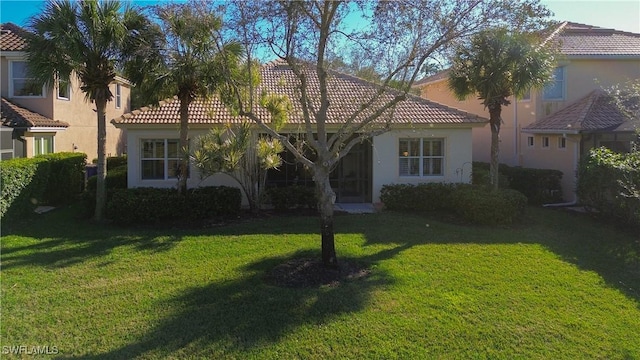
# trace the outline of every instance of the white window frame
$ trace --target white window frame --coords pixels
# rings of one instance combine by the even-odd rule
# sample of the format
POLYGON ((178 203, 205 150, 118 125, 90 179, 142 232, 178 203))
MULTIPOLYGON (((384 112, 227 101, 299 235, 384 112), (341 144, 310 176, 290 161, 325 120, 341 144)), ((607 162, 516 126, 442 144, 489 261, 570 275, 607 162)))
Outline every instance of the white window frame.
POLYGON ((115 91, 115 107, 116 109, 120 109, 122 106, 122 93, 121 84, 117 83, 116 82, 115 91))
POLYGON ((544 149, 548 149, 550 146, 550 140, 549 136, 543 136, 542 139, 541 143, 541 147, 544 149))
POLYGON ((566 149, 566 137, 562 136, 559 136, 558 139, 558 149, 562 149, 560 150, 566 149))
POLYGON ((532 148, 535 147, 535 140, 534 136, 527 136, 527 146, 528 148, 532 148))
POLYGON ((548 101, 563 101, 566 97, 566 72, 565 67, 555 67, 553 75, 553 79, 542 91, 542 96, 543 100, 548 101), (561 91, 560 97, 550 97, 547 93, 547 89, 549 89, 556 86, 560 86, 560 93, 561 91), (558 75, 560 75, 561 79, 558 79, 558 75))
POLYGON ((33 139, 34 139, 33 155, 35 156, 42 155, 50 154, 55 152, 55 136, 53 135, 34 135, 33 139), (51 140, 51 151, 45 151, 44 147, 44 143, 42 140, 45 138, 50 138, 51 140), (38 147, 40 148, 38 152, 38 147))
MULTIPOLYGON (((15 95, 15 86, 14 81, 15 83, 16 78, 14 78, 14 63, 23 63, 27 64, 25 60, 9 60, 9 98, 46 98, 46 89, 43 85, 41 95, 15 95)), ((30 78, 17 78, 20 79, 32 79, 30 78)))
POLYGON ((445 174, 445 161, 446 156, 445 145, 445 138, 398 138, 398 151, 397 153, 399 157, 398 170, 399 177, 409 177, 413 178, 420 177, 428 178, 437 177, 443 177, 445 174), (418 161, 418 174, 411 174, 410 169, 411 165, 407 164, 408 173, 402 173, 401 168, 401 164, 405 158, 410 160, 417 159, 418 161), (425 174, 424 163, 426 159, 440 159, 441 163, 440 168, 440 173, 433 173, 433 162, 430 162, 430 168, 429 173, 425 174), (431 147, 431 154, 433 151, 433 143, 440 142, 441 152, 442 155, 424 155, 424 147, 426 143, 431 147), (413 141, 419 141, 419 148, 416 153, 419 155, 410 155, 411 148, 409 144, 413 141), (408 142, 407 147, 408 150, 401 154, 400 151, 401 142, 408 142))
POLYGON ((169 176, 169 161, 177 161, 179 164, 180 160, 179 152, 176 157, 168 157, 169 149, 168 143, 174 141, 178 143, 178 152, 180 151, 179 146, 179 138, 147 138, 143 139, 140 139, 140 181, 154 181, 173 180, 178 178, 175 176, 169 176), (163 178, 144 178, 144 167, 143 165, 145 161, 163 161, 163 178), (149 141, 154 142, 164 141, 164 151, 162 157, 145 157, 144 152, 144 143, 149 141))
POLYGON ((531 100, 531 89, 529 89, 519 100, 518 98, 518 102, 530 102, 531 100))
POLYGON ((66 82, 67 84, 67 90, 65 96, 61 96, 60 93, 60 85, 62 82, 58 77, 57 81, 56 90, 56 95, 57 99, 61 100, 70 101, 71 97, 71 82, 70 80, 66 82))

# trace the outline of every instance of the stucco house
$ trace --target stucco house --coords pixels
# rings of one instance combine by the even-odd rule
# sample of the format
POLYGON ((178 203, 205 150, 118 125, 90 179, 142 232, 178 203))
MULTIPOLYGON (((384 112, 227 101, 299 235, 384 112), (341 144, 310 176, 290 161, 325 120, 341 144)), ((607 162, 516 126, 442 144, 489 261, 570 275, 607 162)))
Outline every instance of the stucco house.
MULTIPOLYGON (((513 166, 556 169, 563 172, 563 196, 566 201, 576 201, 575 188, 578 163, 591 147, 605 145, 617 150, 628 150, 630 142, 634 137, 634 122, 639 119, 631 119, 617 109, 603 90, 619 84, 640 79, 640 34, 632 33, 563 21, 546 40, 558 43, 561 56, 554 73, 554 81, 542 91, 532 91, 522 99, 510 99, 511 105, 504 107, 502 113, 503 123, 500 134, 500 162, 513 166)), ((471 113, 483 115, 488 113, 477 99, 472 97, 464 101, 458 101, 447 86, 448 75, 446 70, 416 83, 423 97, 433 101, 462 109, 471 113)), ((473 161, 489 162, 490 157, 490 129, 486 127, 473 129, 473 161)))
MULTIPOLYGON (((378 202, 382 185, 394 183, 449 182, 470 182, 472 150, 472 129, 485 124, 487 120, 419 97, 410 95, 390 113, 391 130, 353 148, 331 175, 338 203, 365 203, 378 202)), ((175 187, 177 183, 173 169, 178 161, 179 113, 179 101, 174 98, 162 102, 156 107, 146 107, 113 119, 112 123, 117 127, 126 130, 128 155, 128 187, 175 187)), ((330 100, 328 131, 337 130, 339 126, 378 86, 355 77, 331 71, 329 80, 330 100)), ((304 131, 304 122, 296 94, 298 80, 289 66, 279 60, 261 66, 261 86, 270 93, 287 95, 292 101, 293 110, 286 126, 280 131, 284 134, 299 134, 304 131)), ((230 114, 220 101, 215 99, 195 101, 190 105, 190 140, 205 133, 213 127, 244 120, 230 114)), ((296 163, 291 154, 284 153, 285 162, 280 169, 268 173, 268 183, 274 186, 311 183, 311 177, 301 165, 296 163)), ((187 186, 222 185, 237 186, 232 180, 224 175, 215 176, 202 182, 195 168, 191 168, 187 186)), ((312 100, 318 89, 317 74, 311 68, 308 78, 312 100)), ((265 114, 265 122, 270 122, 265 114)))
MULTIPOLYGON (((1 24, 0 37, 0 81, 2 135, 1 142, 1 155, 3 160, 18 157, 27 157, 54 152, 82 152, 87 154, 89 162, 97 157, 97 122, 94 104, 87 101, 76 78, 69 83, 58 82, 52 89, 30 85, 25 59, 25 30, 12 23, 1 24)), ((115 99, 107 104, 107 120, 116 117, 130 111, 130 94, 131 84, 125 79, 118 77, 110 87, 115 99)), ((107 155, 120 155, 125 151, 122 131, 107 123, 107 138, 106 151, 107 155)))

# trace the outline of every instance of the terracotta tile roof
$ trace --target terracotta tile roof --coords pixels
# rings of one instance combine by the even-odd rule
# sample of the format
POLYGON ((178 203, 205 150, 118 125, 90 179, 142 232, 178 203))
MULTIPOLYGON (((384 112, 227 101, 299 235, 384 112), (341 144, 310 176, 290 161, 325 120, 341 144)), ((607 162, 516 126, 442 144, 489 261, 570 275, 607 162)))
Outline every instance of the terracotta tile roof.
MULTIPOLYGON (((393 113, 393 124, 450 124, 483 123, 486 119, 409 94, 406 100, 399 103, 393 113)), ((345 122, 348 115, 354 113, 361 105, 365 101, 379 89, 377 85, 355 77, 332 71, 329 78, 330 104, 327 124, 339 124, 345 122)), ((287 95, 292 100, 293 110, 290 114, 289 123, 294 124, 304 123, 301 105, 295 99, 300 97, 296 93, 298 79, 290 68, 283 61, 275 61, 261 66, 262 88, 273 94, 287 95)), ((145 107, 112 120, 116 124, 168 124, 179 123, 179 101, 175 98, 162 101, 158 107, 145 107)), ((217 98, 209 101, 197 100, 192 103, 189 110, 191 124, 215 124, 242 121, 229 112, 217 98)), ((310 68, 303 68, 307 75, 311 98, 315 98, 319 95, 317 74, 310 68)), ((380 104, 391 99, 393 94, 385 94, 378 102, 367 109, 364 113, 369 114, 379 108, 380 104)), ((255 111, 268 123, 268 115, 264 109, 260 108, 255 111)), ((391 115, 390 110, 384 115, 391 115)))
POLYGON ((613 101, 612 97, 601 90, 594 90, 585 97, 562 109, 522 129, 526 132, 547 131, 569 132, 610 131, 626 131, 625 128, 634 129, 633 123, 637 123, 639 119, 633 119, 619 109, 617 105, 613 101))
POLYGON ((551 36, 552 40, 558 41, 560 46, 560 52, 565 55, 570 56, 611 56, 634 57, 640 56, 640 34, 627 32, 571 22, 564 22, 559 26, 558 30, 551 36))
POLYGON ((0 51, 23 51, 26 45, 26 41, 23 35, 25 32, 25 30, 18 26, 12 23, 6 23, 0 25, 0 51))
POLYGON ((53 120, 42 115, 31 111, 19 106, 4 98, 1 98, 0 110, 1 116, 0 115, 2 125, 13 127, 27 128, 28 127, 54 127, 65 128, 69 126, 69 124, 65 122, 53 120))

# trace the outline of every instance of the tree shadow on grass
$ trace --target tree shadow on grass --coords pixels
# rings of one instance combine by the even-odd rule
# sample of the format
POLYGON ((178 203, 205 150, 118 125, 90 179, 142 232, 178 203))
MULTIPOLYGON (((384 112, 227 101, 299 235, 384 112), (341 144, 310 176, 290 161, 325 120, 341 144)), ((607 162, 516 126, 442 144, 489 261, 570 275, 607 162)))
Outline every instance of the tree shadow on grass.
MULTIPOLYGON (((234 280, 194 288, 160 306, 178 309, 177 313, 163 320, 151 331, 137 341, 107 353, 84 356, 83 359, 121 359, 139 357, 160 357, 171 354, 177 358, 194 356, 208 358, 241 357, 244 352, 274 343, 300 327, 318 327, 326 325, 342 315, 359 312, 369 304, 373 291, 377 288, 391 284, 394 280, 386 273, 377 268, 368 276, 352 280, 346 280, 334 285, 311 288, 286 288, 269 285, 264 281, 265 274, 271 269, 281 263, 302 257, 317 256, 316 252, 303 251, 284 257, 271 257, 249 264, 242 268, 244 275, 234 280)), ((400 246, 383 252, 353 260, 370 266, 383 259, 394 255, 407 247, 400 246)))

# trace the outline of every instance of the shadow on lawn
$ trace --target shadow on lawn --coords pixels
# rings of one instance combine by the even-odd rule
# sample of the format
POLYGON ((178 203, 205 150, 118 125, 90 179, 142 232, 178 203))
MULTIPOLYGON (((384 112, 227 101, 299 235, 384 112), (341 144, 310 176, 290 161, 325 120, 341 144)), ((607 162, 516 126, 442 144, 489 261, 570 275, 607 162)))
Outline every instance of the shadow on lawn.
MULTIPOLYGON (((168 307, 180 309, 175 315, 165 319, 151 331, 138 341, 107 353, 80 357, 84 359, 121 359, 139 357, 160 357, 171 354, 177 358, 197 355, 209 358, 231 357, 238 356, 237 352, 247 351, 277 341, 287 334, 303 326, 314 328, 324 326, 340 315, 358 312, 366 307, 374 289, 390 284, 393 280, 383 271, 376 269, 367 277, 345 281, 337 285, 317 288, 283 288, 264 284, 263 275, 277 265, 292 259, 317 255, 313 252, 304 251, 285 257, 271 257, 249 264, 242 269, 246 275, 237 280, 211 284, 204 287, 194 288, 167 303, 168 307)), ((372 265, 381 260, 394 256, 407 247, 399 246, 392 249, 354 260, 361 263, 372 265)))

